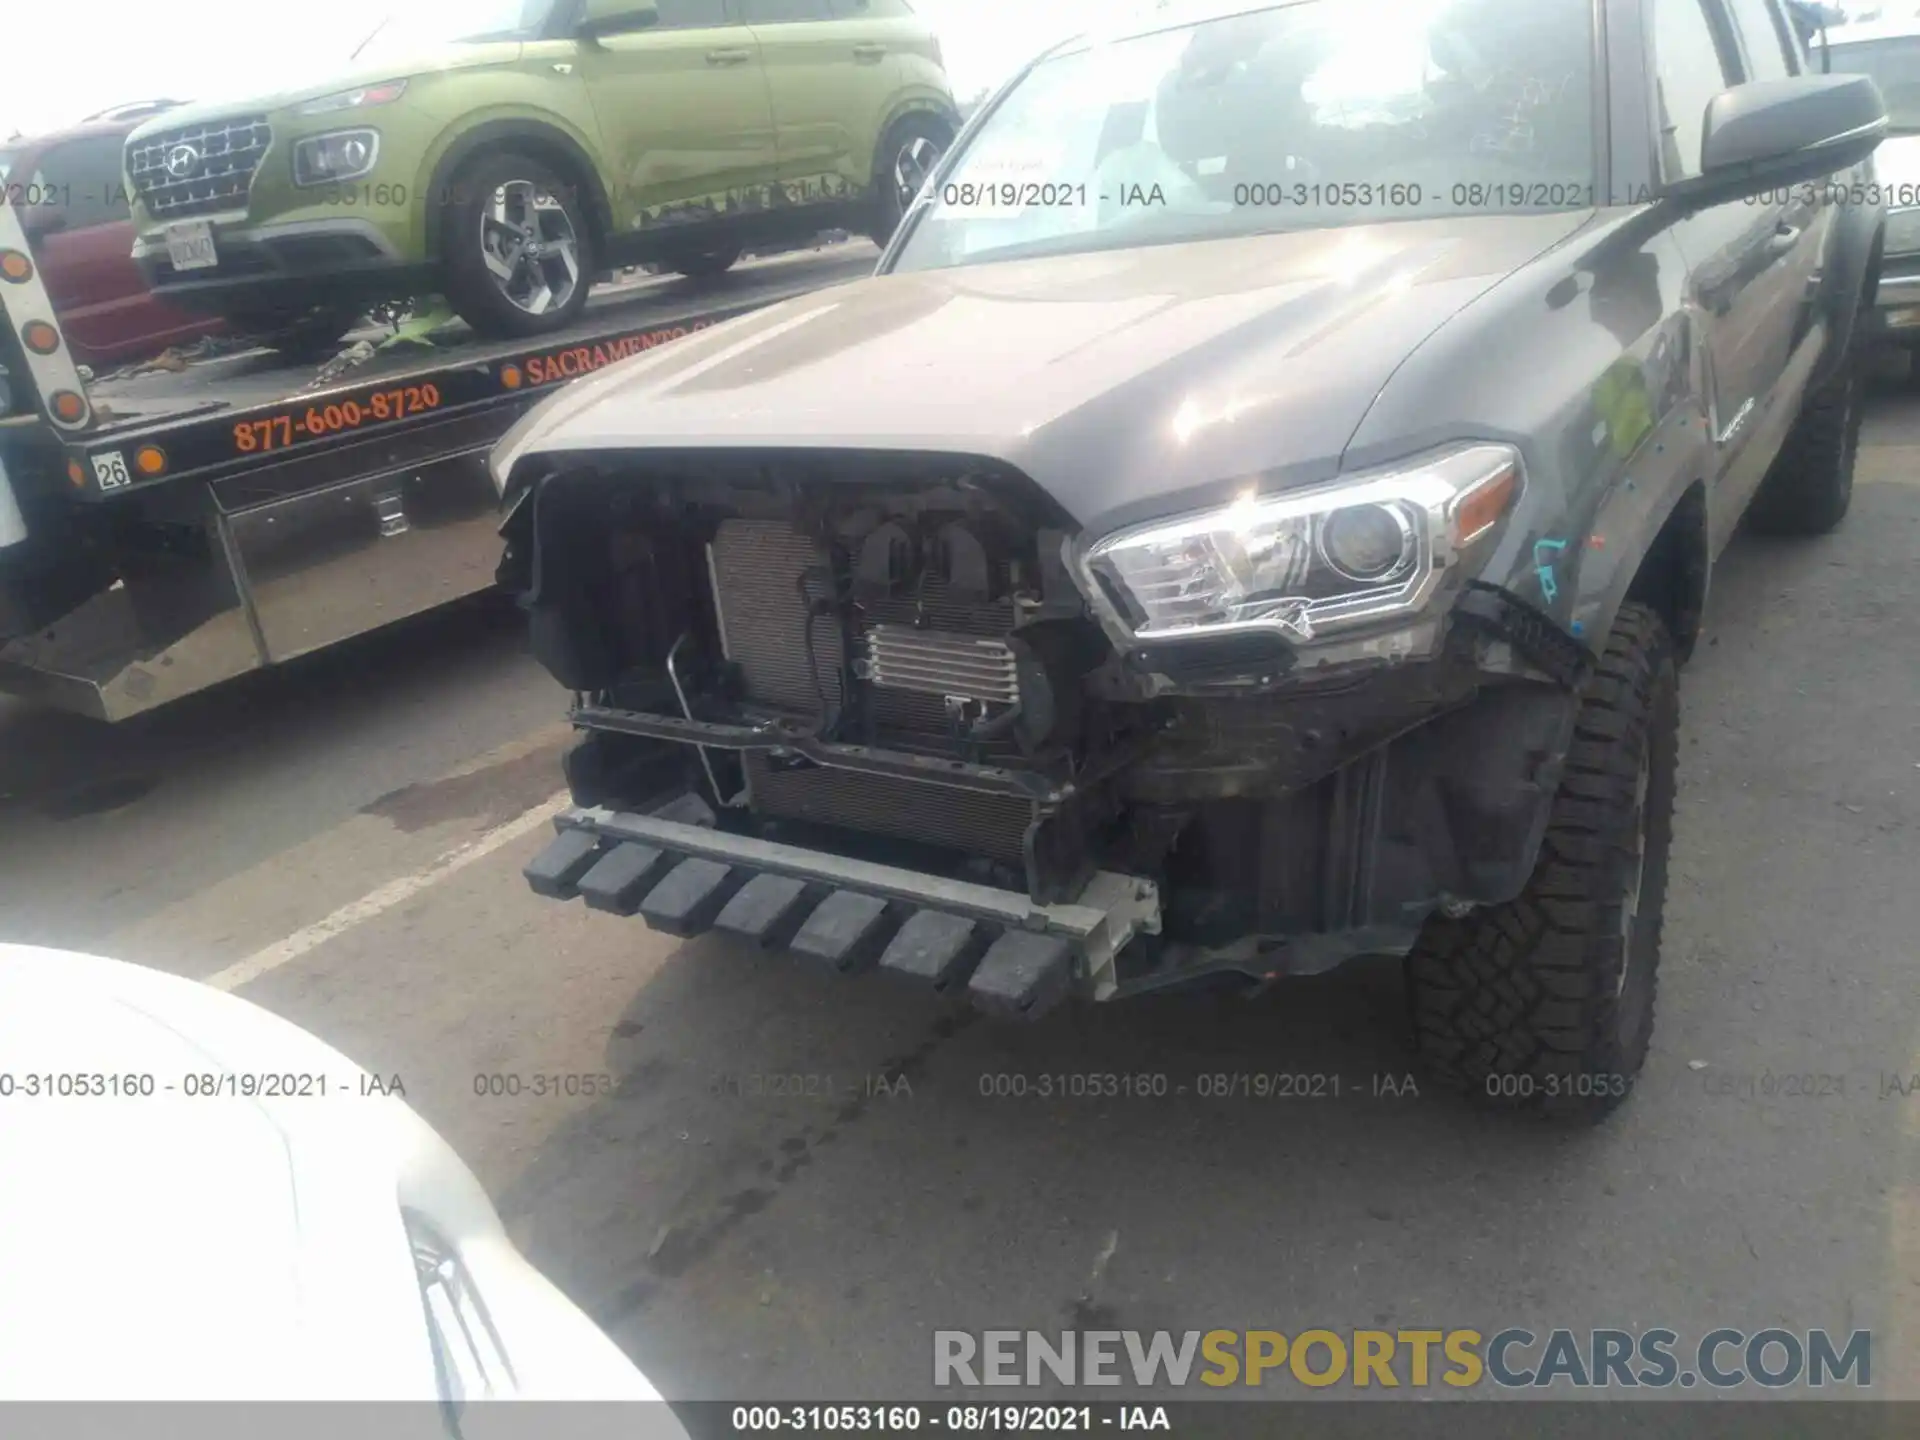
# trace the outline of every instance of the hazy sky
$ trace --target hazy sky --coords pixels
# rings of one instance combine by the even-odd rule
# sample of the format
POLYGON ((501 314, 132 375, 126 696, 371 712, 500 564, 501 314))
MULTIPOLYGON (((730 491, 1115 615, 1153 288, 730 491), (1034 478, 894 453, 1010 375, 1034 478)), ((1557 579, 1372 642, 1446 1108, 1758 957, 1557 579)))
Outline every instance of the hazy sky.
MULTIPOLYGON (((184 100, 234 92, 235 80, 264 92, 347 54, 397 0, 175 0, 162 6, 138 0, 4 0, 8 13, 4 73, 0 80, 0 137, 57 127, 109 106, 161 96, 184 100)), ((915 8, 940 30, 956 91, 963 97, 998 80, 1038 48, 1116 8, 1115 0, 915 0, 915 8)), ((447 4, 452 0, 413 0, 417 4, 447 4)))

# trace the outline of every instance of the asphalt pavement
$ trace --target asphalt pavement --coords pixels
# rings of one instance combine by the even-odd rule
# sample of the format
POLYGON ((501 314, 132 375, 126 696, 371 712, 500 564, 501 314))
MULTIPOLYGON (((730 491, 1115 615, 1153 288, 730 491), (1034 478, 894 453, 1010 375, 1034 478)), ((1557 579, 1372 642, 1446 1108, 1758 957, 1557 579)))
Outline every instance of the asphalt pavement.
POLYGON ((931 1398, 934 1329, 1480 1328, 1872 1329, 1877 1393, 1920 1396, 1920 479, 1920 390, 1891 383, 1875 399, 1849 524, 1814 543, 1737 539, 1716 573, 1705 641, 1686 673, 1680 803, 1654 1055, 1631 1105, 1598 1131, 1571 1133, 1490 1117, 1416 1085, 1396 967, 1373 963, 1248 999, 1180 998, 1066 1013, 1030 1029, 978 1022, 879 980, 845 981, 709 939, 681 945, 631 923, 534 900, 519 878, 558 796, 565 698, 527 657, 511 612, 475 603, 115 729, 0 704, 0 934, 114 955, 219 983, 304 1025, 404 1089, 486 1180, 519 1243, 676 1398, 931 1398), (1309 1076, 1317 1098, 1217 1097, 1214 1076, 1309 1076), (1085 1099, 1074 1077, 1111 1075, 1137 1094, 1085 1099))

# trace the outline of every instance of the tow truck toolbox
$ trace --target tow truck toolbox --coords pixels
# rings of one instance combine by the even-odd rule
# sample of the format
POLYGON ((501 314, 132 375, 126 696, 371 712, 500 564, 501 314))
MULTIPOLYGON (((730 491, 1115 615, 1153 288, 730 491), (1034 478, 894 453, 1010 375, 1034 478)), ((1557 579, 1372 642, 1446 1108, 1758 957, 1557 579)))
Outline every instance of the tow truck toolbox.
POLYGON ((500 554, 498 500, 484 463, 489 450, 535 398, 575 379, 756 308, 869 272, 876 253, 864 241, 761 262, 706 285, 662 279, 599 295, 578 325, 539 340, 451 343, 422 357, 398 347, 327 381, 261 351, 193 364, 185 370, 87 380, 69 355, 13 210, 0 205, 0 367, 0 692, 115 722, 259 668, 277 664, 491 587, 500 554))

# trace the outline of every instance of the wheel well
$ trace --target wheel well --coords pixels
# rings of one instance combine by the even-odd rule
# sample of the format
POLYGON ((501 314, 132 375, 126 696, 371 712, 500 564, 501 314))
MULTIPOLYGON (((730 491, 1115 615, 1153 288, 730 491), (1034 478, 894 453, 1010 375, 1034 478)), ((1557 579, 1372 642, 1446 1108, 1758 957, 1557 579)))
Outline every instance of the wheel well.
POLYGON ((438 163, 430 195, 439 201, 429 204, 426 218, 429 255, 439 258, 444 198, 452 193, 458 176, 482 156, 507 151, 524 154, 550 166, 584 196, 597 264, 605 263, 606 244, 612 230, 611 208, 596 167, 574 139, 557 130, 512 121, 479 127, 461 138, 438 163))
POLYGON ((1706 597, 1710 564, 1710 552, 1705 485, 1696 481, 1683 496, 1659 532, 1631 582, 1625 598, 1649 606, 1664 619, 1683 657, 1689 654, 1699 634, 1706 597))
POLYGON ((880 130, 880 138, 874 153, 871 183, 878 184, 882 160, 887 154, 890 140, 901 127, 913 121, 927 122, 945 128, 948 145, 957 136, 961 127, 958 117, 927 101, 915 100, 889 118, 880 130))

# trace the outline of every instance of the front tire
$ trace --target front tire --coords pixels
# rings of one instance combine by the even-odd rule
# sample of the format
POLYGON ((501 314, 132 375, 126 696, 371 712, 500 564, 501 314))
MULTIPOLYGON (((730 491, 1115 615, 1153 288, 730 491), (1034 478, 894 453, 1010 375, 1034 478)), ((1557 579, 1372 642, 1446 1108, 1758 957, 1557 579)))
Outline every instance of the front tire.
POLYGON ((1804 398, 1801 413, 1748 511, 1747 524, 1756 533, 1785 536, 1819 536, 1835 530, 1849 512, 1863 413, 1863 362, 1857 350, 1846 357, 1838 374, 1804 398))
POLYGON ((934 115, 920 114, 903 117, 888 128, 877 149, 873 179, 872 213, 867 234, 882 249, 889 243, 926 179, 934 172, 955 137, 950 124, 934 115))
POLYGON ((579 188, 542 161, 509 152, 482 158, 457 178, 441 224, 442 261, 452 308, 478 333, 495 338, 529 338, 565 327, 583 311, 597 267, 589 215, 579 188))
POLYGON ((1677 763, 1678 687, 1674 640, 1657 614, 1642 605, 1626 605, 1581 698, 1572 745, 1534 873, 1518 899, 1455 919, 1435 917, 1407 959, 1407 985, 1416 1045, 1436 1081, 1494 1108, 1533 1112, 1577 1123, 1596 1123, 1625 1101, 1645 1064, 1653 1025, 1677 763))

